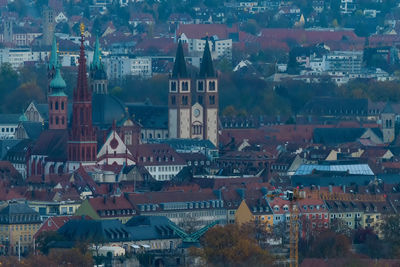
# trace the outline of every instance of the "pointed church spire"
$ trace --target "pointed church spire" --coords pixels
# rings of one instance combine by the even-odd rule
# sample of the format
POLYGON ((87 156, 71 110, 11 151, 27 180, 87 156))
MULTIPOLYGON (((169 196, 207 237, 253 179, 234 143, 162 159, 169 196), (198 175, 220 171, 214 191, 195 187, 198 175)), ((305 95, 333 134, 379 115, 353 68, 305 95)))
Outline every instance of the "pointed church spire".
POLYGON ((216 76, 215 73, 209 45, 208 38, 206 40, 204 51, 200 68, 200 71, 199 76, 202 78, 211 78, 216 76))
POLYGON ((48 69, 52 69, 57 67, 58 61, 57 44, 56 37, 54 34, 53 38, 52 47, 49 62, 48 69))
POLYGON ((88 87, 87 75, 86 66, 85 50, 84 41, 84 25, 82 22, 80 26, 81 33, 81 37, 80 54, 78 62, 79 62, 78 74, 77 85, 76 89, 74 92, 74 101, 82 100, 85 101, 89 101, 91 100, 91 96, 88 87))
POLYGON ((184 55, 183 48, 181 41, 179 41, 174 65, 172 75, 173 78, 187 78, 188 75, 187 74, 186 64, 184 55))
POLYGON ((94 50, 92 65, 92 69, 100 69, 101 65, 101 56, 99 40, 98 36, 96 36, 96 40, 94 50))

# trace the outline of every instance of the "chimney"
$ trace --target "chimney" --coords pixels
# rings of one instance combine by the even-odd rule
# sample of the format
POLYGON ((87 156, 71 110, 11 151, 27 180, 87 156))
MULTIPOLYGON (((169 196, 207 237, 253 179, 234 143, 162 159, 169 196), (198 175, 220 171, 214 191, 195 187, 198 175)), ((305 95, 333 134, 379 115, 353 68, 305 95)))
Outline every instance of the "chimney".
POLYGON ((346 185, 342 185, 343 194, 344 193, 346 193, 346 185))
POLYGON ((329 193, 332 193, 332 185, 329 185, 329 193))

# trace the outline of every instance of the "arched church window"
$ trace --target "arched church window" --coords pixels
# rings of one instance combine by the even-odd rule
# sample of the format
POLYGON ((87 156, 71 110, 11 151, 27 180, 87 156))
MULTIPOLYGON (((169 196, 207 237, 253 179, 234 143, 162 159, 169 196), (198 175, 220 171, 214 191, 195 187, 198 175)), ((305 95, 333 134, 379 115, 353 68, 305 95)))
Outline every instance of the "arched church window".
POLYGON ((176 84, 177 85, 175 81, 173 81, 171 82, 170 91, 172 92, 176 92, 177 90, 176 86, 177 88, 176 84))
POLYGON ((60 124, 59 123, 59 118, 60 117, 56 116, 56 125, 60 124))
POLYGON ((209 84, 209 90, 211 91, 215 91, 215 81, 210 81, 209 84))
POLYGON ((198 91, 204 91, 204 85, 203 81, 198 81, 198 91))
POLYGON ((215 103, 215 96, 209 96, 209 103, 210 105, 214 105, 215 103))
POLYGON ((50 110, 54 109, 53 108, 53 103, 54 102, 50 101, 50 110))
POLYGON ((55 103, 55 110, 58 110, 59 108, 59 104, 57 100, 55 103))
POLYGON ((182 82, 182 91, 188 91, 188 82, 182 82))
POLYGON ((64 110, 65 107, 63 106, 65 105, 63 100, 61 103, 61 110, 64 110))

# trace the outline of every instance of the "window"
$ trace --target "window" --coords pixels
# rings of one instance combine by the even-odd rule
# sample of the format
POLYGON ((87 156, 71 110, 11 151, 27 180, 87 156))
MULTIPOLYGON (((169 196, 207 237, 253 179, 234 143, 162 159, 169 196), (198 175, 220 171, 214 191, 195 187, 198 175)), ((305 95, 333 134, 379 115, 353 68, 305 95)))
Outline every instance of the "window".
POLYGON ((171 104, 174 105, 176 104, 176 97, 175 96, 171 96, 171 104))
POLYGON ((209 91, 215 91, 216 86, 215 85, 215 81, 210 81, 209 84, 209 91))
POLYGON ((198 84, 198 91, 204 91, 204 86, 203 81, 199 81, 198 84))
POLYGON ((55 103, 55 110, 58 110, 59 108, 59 104, 57 100, 55 103))
POLYGON ((215 103, 215 96, 209 96, 209 103, 210 105, 214 105, 215 103))
POLYGON ((189 87, 188 82, 184 81, 186 82, 182 82, 181 86, 182 84, 182 91, 187 92, 185 91, 189 91, 189 87))
POLYGON ((62 100, 61 105, 61 109, 64 110, 64 102, 62 100))

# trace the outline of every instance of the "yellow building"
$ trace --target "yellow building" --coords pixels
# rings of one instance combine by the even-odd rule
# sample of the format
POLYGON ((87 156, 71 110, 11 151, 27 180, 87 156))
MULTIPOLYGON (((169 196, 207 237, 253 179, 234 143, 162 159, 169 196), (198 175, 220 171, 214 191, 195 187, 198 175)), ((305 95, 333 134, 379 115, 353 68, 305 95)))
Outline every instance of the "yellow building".
POLYGON ((29 206, 23 203, 10 202, 7 206, 0 210, 0 241, 1 245, 0 250, 0 254, 15 255, 20 251, 22 255, 28 253, 33 247, 33 236, 39 228, 41 224, 40 216, 39 213, 30 208, 29 206))
POLYGON ((46 218, 50 216, 69 215, 74 215, 80 206, 82 202, 81 200, 75 201, 76 200, 62 201, 38 201, 34 200, 28 202, 29 207, 30 207, 39 213, 41 216, 46 218))
POLYGON ((257 221, 265 224, 267 232, 271 230, 273 226, 273 214, 270 207, 269 207, 268 203, 261 204, 251 203, 253 201, 249 201, 250 203, 250 208, 249 206, 244 199, 242 201, 235 214, 235 222, 239 224, 242 224, 247 223, 253 221, 257 221))

